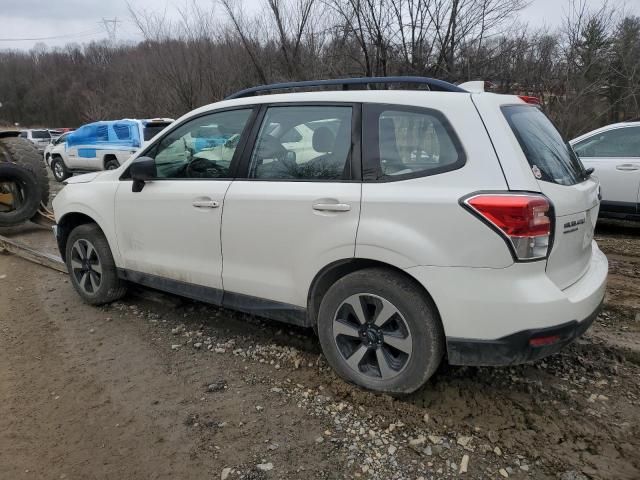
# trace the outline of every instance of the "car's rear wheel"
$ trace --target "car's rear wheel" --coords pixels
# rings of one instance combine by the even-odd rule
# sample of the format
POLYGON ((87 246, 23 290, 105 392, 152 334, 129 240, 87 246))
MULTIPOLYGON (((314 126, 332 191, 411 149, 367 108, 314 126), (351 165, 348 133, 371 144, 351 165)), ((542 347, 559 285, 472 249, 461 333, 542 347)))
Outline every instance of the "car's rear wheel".
POLYGON ((67 240, 65 256, 67 267, 73 286, 86 303, 97 305, 112 302, 122 297, 126 292, 126 282, 119 278, 110 248, 104 235, 96 224, 84 224, 77 227, 72 231, 67 240))
POLYGON ((437 369, 444 354, 444 333, 435 305, 425 292, 410 279, 391 270, 374 268, 357 271, 339 280, 328 290, 321 303, 318 318, 318 333, 322 347, 328 362, 340 376, 349 381, 371 390, 393 393, 410 393, 421 387, 437 369))
POLYGON ((52 173, 54 177, 58 182, 62 182, 71 176, 71 174, 66 167, 63 161, 60 157, 54 157, 52 160, 50 165, 52 173))
POLYGON ((111 158, 105 161, 105 170, 113 170, 119 168, 120 165, 117 159, 113 158, 111 158))

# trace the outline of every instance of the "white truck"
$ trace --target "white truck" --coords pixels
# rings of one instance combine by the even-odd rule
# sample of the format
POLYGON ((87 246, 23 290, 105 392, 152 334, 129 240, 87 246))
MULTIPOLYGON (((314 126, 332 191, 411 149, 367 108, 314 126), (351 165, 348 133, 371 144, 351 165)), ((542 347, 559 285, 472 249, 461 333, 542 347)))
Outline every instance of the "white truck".
POLYGON ((56 180, 62 182, 76 172, 85 172, 115 169, 125 162, 129 157, 161 131, 174 121, 169 118, 156 118, 152 119, 125 119, 113 121, 102 121, 86 124, 68 135, 63 142, 58 143, 50 152, 49 165, 56 180))

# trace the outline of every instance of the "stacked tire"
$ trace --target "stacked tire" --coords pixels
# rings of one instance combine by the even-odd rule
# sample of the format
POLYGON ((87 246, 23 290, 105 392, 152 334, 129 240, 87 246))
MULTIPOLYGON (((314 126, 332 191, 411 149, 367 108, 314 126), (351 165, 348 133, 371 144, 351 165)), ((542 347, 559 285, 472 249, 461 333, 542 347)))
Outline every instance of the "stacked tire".
POLYGON ((46 206, 49 201, 49 184, 47 172, 41 155, 29 140, 18 137, 0 138, 0 193, 11 193, 13 197, 13 207, 0 210, 0 227, 13 226, 24 222, 34 217, 42 202, 46 206))

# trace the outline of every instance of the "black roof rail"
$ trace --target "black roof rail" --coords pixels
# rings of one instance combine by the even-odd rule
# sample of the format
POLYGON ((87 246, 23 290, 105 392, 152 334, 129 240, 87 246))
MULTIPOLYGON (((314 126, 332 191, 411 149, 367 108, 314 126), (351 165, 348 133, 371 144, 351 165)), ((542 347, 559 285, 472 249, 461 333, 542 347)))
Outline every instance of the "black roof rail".
POLYGON ((286 89, 332 86, 342 86, 343 90, 348 90, 350 85, 389 84, 397 83, 408 84, 416 84, 428 86, 430 91, 461 92, 466 92, 466 90, 448 82, 427 77, 411 76, 392 76, 388 77, 369 77, 303 81, 278 83, 258 86, 242 90, 227 96, 225 100, 247 97, 267 91, 286 89))

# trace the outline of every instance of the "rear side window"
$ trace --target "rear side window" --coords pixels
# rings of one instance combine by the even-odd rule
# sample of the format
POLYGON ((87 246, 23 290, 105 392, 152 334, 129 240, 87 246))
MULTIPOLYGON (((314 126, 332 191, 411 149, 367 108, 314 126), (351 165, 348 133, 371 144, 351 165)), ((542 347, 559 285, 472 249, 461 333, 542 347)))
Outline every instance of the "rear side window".
POLYGON ((127 124, 117 123, 113 123, 113 130, 118 140, 130 140, 131 138, 130 126, 127 124))
POLYGON ((444 116, 435 110, 386 105, 364 105, 364 139, 363 143, 365 164, 364 173, 365 180, 378 180, 387 181, 431 175, 453 170, 462 167, 465 162, 464 152, 455 134, 444 116))
POLYGON ((579 183, 585 179, 584 168, 572 149, 550 121, 539 108, 527 105, 514 105, 512 106, 503 106, 502 110, 525 155, 535 177, 540 180, 563 185, 573 185, 579 183))

